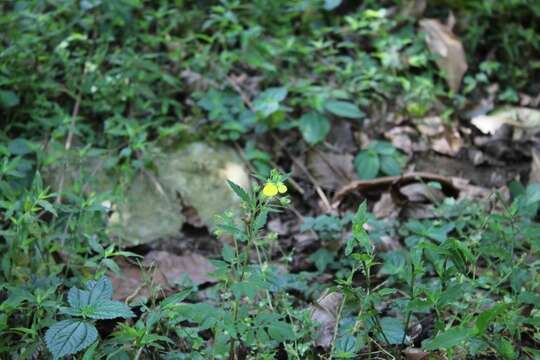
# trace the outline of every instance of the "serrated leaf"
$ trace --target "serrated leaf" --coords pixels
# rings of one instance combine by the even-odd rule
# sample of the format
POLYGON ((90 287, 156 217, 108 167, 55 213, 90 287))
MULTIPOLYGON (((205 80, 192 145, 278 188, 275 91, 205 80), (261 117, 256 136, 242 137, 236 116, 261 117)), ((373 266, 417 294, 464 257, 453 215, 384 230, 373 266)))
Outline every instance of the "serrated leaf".
POLYGON ((357 155, 354 160, 354 165, 358 176, 362 179, 366 180, 371 179, 376 177, 379 171, 380 167, 380 162, 379 157, 377 153, 371 150, 364 150, 357 155))
POLYGON ((71 307, 75 309, 79 309, 90 304, 90 292, 85 290, 81 290, 76 288, 71 288, 68 292, 68 302, 71 307))
POLYGON ((253 107, 257 113, 261 114, 264 117, 268 117, 279 109, 280 102, 284 100, 287 95, 287 89, 283 87, 279 87, 275 88, 270 88, 266 90, 259 94, 253 102, 253 107))
POLYGON ((56 323, 48 329, 45 335, 45 341, 49 350, 53 355, 54 360, 64 356, 74 354, 87 347, 97 340, 98 335, 97 330, 93 324, 83 321, 69 320, 65 320, 56 323))
POLYGON ((299 128, 301 132, 304 139, 310 144, 315 144, 323 141, 326 137, 330 130, 330 124, 327 118, 320 114, 315 112, 311 112, 302 116, 299 121, 299 128))
POLYGON ((107 277, 103 276, 97 281, 88 281, 87 288, 90 292, 88 305, 93 305, 97 302, 103 300, 109 300, 112 298, 113 290, 111 281, 107 277))
POLYGON ((240 186, 233 182, 229 180, 227 180, 228 183, 230 187, 236 194, 241 200, 249 204, 251 201, 249 196, 247 192, 240 186))
POLYGON ((345 101, 333 100, 328 100, 325 104, 325 109, 329 112, 337 116, 346 118, 357 119, 361 119, 366 115, 353 103, 345 101))
POLYGON ((399 319, 390 317, 385 317, 380 319, 380 323, 384 336, 383 338, 389 343, 387 344, 394 345, 401 344, 404 336, 404 326, 403 322, 399 319))
POLYGON ((87 316, 93 319, 112 319, 120 317, 125 318, 130 318, 135 316, 133 312, 130 310, 129 306, 124 303, 118 301, 110 300, 102 300, 93 305, 93 311, 87 316))
POLYGON ((425 341, 422 344, 423 349, 428 351, 432 350, 445 349, 449 349, 461 343, 470 337, 474 333, 474 329, 458 327, 454 327, 438 335, 433 339, 425 341))
POLYGON ((292 327, 290 324, 283 321, 274 321, 269 324, 267 329, 269 334, 272 339, 279 342, 290 341, 295 339, 295 335, 292 327))

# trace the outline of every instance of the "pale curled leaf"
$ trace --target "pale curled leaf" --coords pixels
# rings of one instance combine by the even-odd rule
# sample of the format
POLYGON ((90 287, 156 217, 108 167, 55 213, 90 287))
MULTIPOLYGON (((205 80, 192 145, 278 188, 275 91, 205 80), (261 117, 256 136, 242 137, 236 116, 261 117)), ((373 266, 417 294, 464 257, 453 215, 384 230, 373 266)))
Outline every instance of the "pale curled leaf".
POLYGON ((532 158, 531 169, 529 177, 529 184, 536 183, 540 183, 540 152, 532 147, 531 152, 532 158))
POLYGON ((470 122, 485 134, 494 134, 502 125, 507 124, 533 132, 540 131, 540 110, 533 109, 525 107, 507 107, 499 109, 487 115, 481 115, 474 117, 470 122))
POLYGON ((311 151, 307 153, 306 159, 307 167, 313 176, 324 189, 334 190, 346 184, 356 178, 356 177, 353 165, 353 157, 349 154, 336 154, 328 152, 315 151, 311 151))
POLYGON ((325 349, 329 348, 333 339, 336 325, 338 311, 343 301, 343 294, 335 292, 332 292, 322 296, 311 306, 311 320, 320 325, 317 329, 315 343, 316 345, 325 349))
POLYGON ((446 77, 447 83, 451 90, 458 92, 462 79, 467 69, 467 65, 464 50, 460 40, 450 31, 448 27, 444 25, 437 20, 433 19, 424 19, 420 21, 420 27, 427 33, 426 41, 431 52, 437 56, 436 60, 438 67, 446 73, 446 77))

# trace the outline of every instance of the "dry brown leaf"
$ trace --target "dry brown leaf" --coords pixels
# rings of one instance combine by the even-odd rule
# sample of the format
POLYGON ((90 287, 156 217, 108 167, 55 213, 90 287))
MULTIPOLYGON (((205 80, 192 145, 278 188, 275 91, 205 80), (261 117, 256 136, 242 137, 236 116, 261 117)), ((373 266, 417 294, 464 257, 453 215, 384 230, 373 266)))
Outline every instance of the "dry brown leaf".
POLYGON ((396 218, 398 214, 398 209, 394 203, 392 197, 390 193, 385 193, 381 195, 379 200, 374 204, 373 211, 374 216, 379 219, 383 219, 396 218))
POLYGON ((353 165, 353 156, 349 154, 336 154, 327 152, 315 151, 317 150, 308 152, 306 157, 307 167, 310 172, 320 185, 322 187, 329 190, 334 190, 346 184, 356 178, 356 176, 353 165))
POLYGON ((437 152, 445 155, 454 156, 458 154, 461 149, 463 145, 463 141, 458 131, 454 128, 445 132, 444 136, 433 140, 431 145, 433 150, 437 152))
POLYGON ((437 61, 438 67, 446 73, 446 81, 451 90, 458 92, 462 79, 467 69, 467 65, 464 50, 460 40, 452 33, 448 26, 444 25, 435 19, 424 19, 420 21, 420 26, 427 34, 426 41, 431 52, 438 56, 437 61))
POLYGON ((205 283, 216 282, 209 277, 209 274, 215 270, 214 266, 210 263, 208 259, 198 254, 193 254, 178 256, 165 251, 150 251, 144 258, 143 264, 148 265, 152 265, 153 264, 161 270, 170 284, 178 284, 187 276, 196 286, 205 283))
POLYGON ((406 359, 409 360, 426 360, 429 358, 430 354, 426 352, 419 348, 412 348, 411 347, 404 349, 402 352, 406 359))
POLYGON ((319 324, 319 326, 316 331, 316 338, 315 342, 316 346, 322 347, 324 349, 328 349, 332 342, 334 335, 336 326, 337 316, 338 313, 343 301, 343 294, 336 292, 331 292, 320 297, 311 307, 311 315, 310 317, 312 321, 319 324))
POLYGON ((152 295, 152 289, 160 291, 165 295, 171 291, 171 287, 164 275, 159 268, 151 268, 145 269, 130 263, 121 258, 115 261, 120 268, 120 275, 109 271, 108 276, 111 280, 114 289, 113 300, 124 301, 128 299, 132 300, 147 299, 152 295), (145 283, 146 277, 143 273, 145 270, 151 277, 151 283, 145 283))
POLYGON ((529 184, 534 183, 540 183, 540 153, 537 149, 533 148, 532 147, 531 152, 532 158, 531 169, 529 177, 529 184))
POLYGON ((399 127, 394 127, 385 133, 385 137, 398 149, 404 152, 408 155, 412 155, 416 151, 425 151, 428 149, 426 143, 422 139, 418 139, 418 133, 413 127, 407 126, 401 126, 399 127), (415 139, 414 141, 411 139, 415 139))
POLYGON ((411 184, 405 185, 399 188, 399 192, 406 197, 409 202, 441 202, 445 197, 444 193, 440 190, 423 183, 413 183, 411 184))
POLYGON ((412 172, 399 176, 394 176, 382 177, 370 180, 356 180, 349 183, 338 190, 333 197, 333 207, 337 208, 342 199, 351 193, 358 192, 365 192, 377 190, 388 190, 394 183, 399 182, 399 187, 422 180, 424 182, 429 182, 433 181, 441 184, 445 193, 452 195, 457 195, 458 191, 452 182, 451 179, 440 175, 424 172, 412 172))

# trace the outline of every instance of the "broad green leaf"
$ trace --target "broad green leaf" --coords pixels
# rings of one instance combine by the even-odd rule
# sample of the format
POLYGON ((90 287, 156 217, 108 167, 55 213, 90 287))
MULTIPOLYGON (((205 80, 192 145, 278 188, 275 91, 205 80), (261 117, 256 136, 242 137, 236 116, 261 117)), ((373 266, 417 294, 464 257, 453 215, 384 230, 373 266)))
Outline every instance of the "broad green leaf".
POLYGON ((94 310, 87 316, 93 319, 112 319, 120 317, 125 318, 130 318, 135 316, 133 312, 130 310, 129 306, 124 303, 118 301, 110 300, 101 300, 92 305, 94 310))
POLYGON ((272 339, 279 342, 290 341, 295 339, 295 335, 292 327, 290 324, 283 321, 272 321, 268 326, 268 333, 272 339))
POLYGON ((346 118, 355 119, 361 119, 366 115, 353 103, 345 101, 333 100, 328 100, 325 104, 325 109, 329 112, 337 116, 346 118))
POLYGON ((342 2, 342 0, 325 0, 324 3, 324 9, 328 11, 332 10, 338 7, 342 2))
POLYGON ((90 304, 90 292, 85 290, 81 290, 76 288, 70 288, 68 292, 68 302, 71 307, 75 309, 79 309, 90 304))
POLYGON ((336 340, 335 349, 336 355, 340 358, 348 358, 353 356, 356 350, 357 346, 357 340, 354 336, 348 335, 340 337, 336 340))
POLYGON ((90 292, 89 299, 89 304, 92 305, 101 300, 108 300, 112 298, 113 290, 111 281, 107 277, 103 276, 97 281, 88 281, 87 288, 90 292))
POLYGON ((32 152, 32 150, 28 144, 28 140, 20 138, 16 138, 16 139, 11 140, 8 145, 9 152, 13 155, 25 155, 32 152))
POLYGON ((394 155, 397 151, 395 147, 390 143, 386 141, 372 141, 368 146, 369 149, 374 151, 382 155, 394 155))
POLYGON ((364 150, 357 155, 354 160, 354 164, 357 174, 360 178, 365 180, 375 178, 379 172, 380 166, 379 156, 376 152, 369 150, 364 150))
POLYGON ((249 204, 251 201, 249 196, 247 192, 240 186, 233 182, 229 180, 227 180, 228 183, 230 187, 236 194, 241 200, 249 204))
POLYGON ((323 141, 326 137, 330 130, 330 123, 327 118, 320 114, 315 112, 311 112, 302 116, 299 121, 299 128, 301 132, 304 139, 310 144, 315 144, 323 141))
POLYGON ((97 330, 93 324, 84 321, 70 320, 65 320, 56 323, 48 329, 45 335, 45 341, 49 350, 53 355, 54 360, 67 355, 74 354, 87 347, 94 342, 95 342, 98 336, 97 330))
POLYGON ((485 311, 479 315, 476 321, 476 331, 477 331, 476 335, 480 336, 484 334, 494 319, 498 316, 507 308, 507 304, 498 304, 489 309, 485 311))
POLYGON ((382 328, 384 335, 383 339, 389 343, 390 345, 394 345, 401 344, 404 337, 404 324, 400 319, 391 317, 385 317, 380 320, 380 324, 382 328))
POLYGON ((400 174, 401 170, 401 166, 398 160, 398 156, 394 156, 382 155, 380 158, 380 163, 381 171, 385 174, 391 176, 396 176, 400 174))
POLYGON ((16 93, 12 91, 6 90, 0 90, 0 107, 3 108, 7 109, 18 105, 20 101, 20 100, 16 93))
POLYGON ((287 89, 283 87, 278 87, 276 88, 270 88, 264 91, 257 96, 253 102, 253 107, 256 112, 260 114, 264 117, 267 117, 278 111, 281 100, 282 101, 286 98, 287 94, 287 89))
POLYGON ((475 333, 475 329, 459 327, 454 327, 438 335, 434 338, 430 340, 424 341, 422 344, 423 349, 428 351, 442 349, 450 349, 455 346, 458 345, 469 338, 475 333))

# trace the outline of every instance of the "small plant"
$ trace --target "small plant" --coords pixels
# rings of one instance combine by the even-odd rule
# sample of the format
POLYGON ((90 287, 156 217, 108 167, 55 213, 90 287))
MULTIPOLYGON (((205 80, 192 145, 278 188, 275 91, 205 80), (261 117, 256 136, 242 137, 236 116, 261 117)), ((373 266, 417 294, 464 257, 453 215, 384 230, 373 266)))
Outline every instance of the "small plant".
POLYGON ((399 175, 405 162, 403 155, 390 143, 385 141, 372 141, 367 147, 358 154, 354 160, 354 164, 358 175, 361 179, 371 179, 376 177, 381 173, 390 176, 399 175))
POLYGON ((45 335, 45 341, 49 350, 53 355, 54 359, 58 359, 64 356, 74 354, 86 348, 95 342, 98 337, 98 332, 94 324, 94 320, 112 319, 120 317, 124 319, 134 317, 134 313, 130 310, 129 306, 121 302, 112 300, 112 295, 113 291, 111 282, 107 277, 103 277, 97 281, 89 281, 85 291, 74 287, 69 289, 68 296, 68 300, 69 306, 60 308, 60 313, 75 317, 57 322, 48 329, 45 335))

